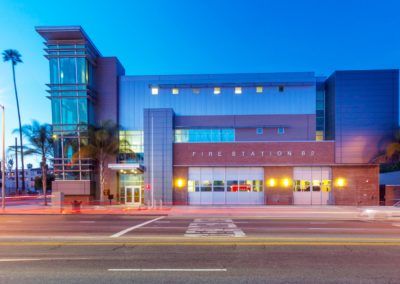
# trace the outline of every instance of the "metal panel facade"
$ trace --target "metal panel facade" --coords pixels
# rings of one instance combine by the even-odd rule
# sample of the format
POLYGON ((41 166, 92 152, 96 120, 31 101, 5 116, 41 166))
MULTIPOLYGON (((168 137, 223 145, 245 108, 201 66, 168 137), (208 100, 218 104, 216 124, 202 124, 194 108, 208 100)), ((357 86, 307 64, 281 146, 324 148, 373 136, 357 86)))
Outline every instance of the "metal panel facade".
POLYGON ((399 70, 372 70, 370 71, 337 71, 330 77, 327 83, 327 125, 329 138, 334 138, 336 142, 336 163, 369 163, 379 152, 384 150, 387 143, 391 138, 399 123, 399 70))
POLYGON ((143 128, 143 116, 139 115, 146 108, 172 108, 177 116, 214 115, 287 114, 315 114, 315 80, 314 73, 302 73, 241 74, 217 75, 149 76, 124 76, 120 78, 120 123, 123 128, 134 130, 143 128), (159 95, 151 95, 151 86, 159 86, 159 95), (242 86, 242 94, 234 94, 234 86, 242 86), (213 93, 213 86, 221 88, 221 94, 217 95, 213 93), (264 85, 262 94, 256 92, 256 85, 264 85), (171 89, 176 86, 179 90, 179 94, 173 95, 171 89), (192 88, 199 88, 201 93, 195 93, 192 88), (278 86, 284 85, 284 91, 280 92, 278 86))

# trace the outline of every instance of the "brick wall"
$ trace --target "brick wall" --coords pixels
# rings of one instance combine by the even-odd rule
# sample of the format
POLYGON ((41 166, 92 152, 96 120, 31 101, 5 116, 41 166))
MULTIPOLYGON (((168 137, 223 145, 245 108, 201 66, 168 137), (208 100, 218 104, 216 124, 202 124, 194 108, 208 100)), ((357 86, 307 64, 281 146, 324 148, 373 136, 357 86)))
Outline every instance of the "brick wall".
POLYGON ((334 199, 336 205, 352 205, 356 206, 375 205, 379 205, 379 167, 374 165, 369 166, 332 166, 333 188, 334 199), (336 180, 342 177, 345 181, 345 185, 341 188, 336 185, 336 180))
POLYGON ((265 193, 266 202, 264 202, 268 205, 293 205, 293 186, 291 183, 288 187, 284 187, 281 183, 282 179, 287 178, 291 180, 293 175, 293 167, 264 167, 265 193), (273 177, 277 182, 276 186, 272 187, 268 186, 268 180, 273 177))
POLYGON ((176 205, 187 205, 188 203, 188 192, 187 188, 188 174, 188 167, 174 167, 173 170, 173 204, 176 205), (184 182, 184 186, 180 188, 176 185, 176 180, 177 180, 181 178, 184 182))
POLYGON ((197 166, 239 166, 292 165, 329 165, 334 163, 334 142, 244 142, 240 143, 176 143, 173 145, 174 149, 174 165, 179 166, 186 166, 190 165, 197 166))
POLYGON ((391 185, 387 185, 386 187, 385 185, 385 205, 388 206, 393 206, 395 203, 400 201, 400 186, 391 185))

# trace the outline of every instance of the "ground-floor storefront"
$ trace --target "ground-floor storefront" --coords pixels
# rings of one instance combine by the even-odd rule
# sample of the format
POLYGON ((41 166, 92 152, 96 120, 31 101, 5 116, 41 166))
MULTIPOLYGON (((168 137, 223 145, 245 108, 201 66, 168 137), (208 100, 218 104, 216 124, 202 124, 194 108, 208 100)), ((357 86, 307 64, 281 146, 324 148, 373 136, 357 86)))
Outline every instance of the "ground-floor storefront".
POLYGON ((187 205, 217 205, 221 204, 232 205, 254 205, 258 204, 281 205, 377 205, 379 201, 378 166, 319 166, 305 167, 292 166, 240 167, 174 167, 174 204, 187 205))
POLYGON ((379 166, 368 164, 335 164, 334 151, 334 142, 264 142, 262 143, 188 143, 174 144, 172 159, 163 156, 157 159, 148 158, 144 160, 144 165, 116 164, 110 168, 114 169, 118 178, 116 194, 116 202, 133 206, 146 205, 308 205, 379 205, 379 166), (154 166, 150 163, 154 160, 154 166))

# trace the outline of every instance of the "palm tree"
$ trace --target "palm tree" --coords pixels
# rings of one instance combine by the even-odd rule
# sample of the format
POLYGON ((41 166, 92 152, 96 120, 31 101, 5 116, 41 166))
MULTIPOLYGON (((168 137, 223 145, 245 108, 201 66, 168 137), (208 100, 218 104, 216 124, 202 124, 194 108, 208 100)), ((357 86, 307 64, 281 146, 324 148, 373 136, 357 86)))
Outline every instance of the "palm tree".
POLYGON ((25 189, 25 182, 24 161, 23 148, 22 133, 21 120, 19 102, 17 89, 16 82, 15 71, 15 67, 18 63, 22 63, 21 56, 21 54, 16 50, 12 49, 8 49, 3 51, 2 56, 3 54, 3 61, 6 62, 10 61, 12 66, 13 81, 14 87, 14 91, 16 100, 18 116, 20 141, 22 174, 22 190, 24 193, 25 189))
POLYGON ((47 192, 47 169, 48 171, 47 159, 52 158, 54 153, 53 150, 54 148, 52 132, 52 126, 46 123, 42 124, 35 120, 33 120, 31 125, 22 125, 22 132, 30 144, 26 145, 24 151, 25 155, 34 155, 41 156, 41 163, 40 163, 42 171, 42 182, 44 197, 44 205, 47 205, 46 190, 47 192))
POLYGON ((128 146, 126 141, 120 141, 118 136, 118 132, 119 128, 113 121, 108 120, 106 121, 100 122, 98 126, 91 126, 89 129, 89 143, 80 147, 79 151, 73 155, 73 160, 89 158, 93 159, 97 162, 100 182, 100 200, 102 200, 103 193, 105 188, 105 175, 106 163, 109 158, 118 154, 120 145, 128 146))

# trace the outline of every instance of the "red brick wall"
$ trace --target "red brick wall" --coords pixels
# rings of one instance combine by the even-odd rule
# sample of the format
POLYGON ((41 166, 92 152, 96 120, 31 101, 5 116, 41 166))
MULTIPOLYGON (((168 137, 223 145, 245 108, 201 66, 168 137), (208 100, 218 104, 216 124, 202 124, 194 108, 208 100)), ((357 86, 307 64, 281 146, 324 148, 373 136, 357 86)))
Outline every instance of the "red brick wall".
POLYGON ((388 206, 393 206, 396 202, 400 201, 400 186, 396 186, 388 185, 386 186, 385 187, 385 205, 388 206))
POLYGON ((334 142, 244 142, 240 143, 174 143, 174 166, 185 166, 194 165, 203 166, 250 166, 258 165, 262 166, 269 165, 309 165, 329 165, 334 163, 334 142))
POLYGON ((336 205, 352 205, 356 206, 375 205, 379 205, 379 166, 372 165, 368 166, 332 166, 333 193, 336 205), (339 177, 345 179, 345 185, 341 188, 337 186, 336 181, 339 177))
POLYGON ((293 167, 264 167, 265 193, 266 203, 268 205, 293 205, 293 186, 291 182, 288 187, 284 187, 281 183, 282 180, 286 178, 292 180, 293 174, 293 167), (268 179, 273 178, 277 181, 277 185, 274 187, 270 187, 268 184, 268 179))
POLYGON ((188 203, 188 192, 187 188, 188 174, 188 167, 173 167, 173 204, 176 205, 187 205, 188 203), (184 185, 182 188, 178 188, 176 184, 176 179, 181 179, 184 181, 184 185))

